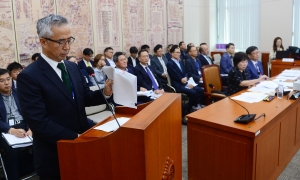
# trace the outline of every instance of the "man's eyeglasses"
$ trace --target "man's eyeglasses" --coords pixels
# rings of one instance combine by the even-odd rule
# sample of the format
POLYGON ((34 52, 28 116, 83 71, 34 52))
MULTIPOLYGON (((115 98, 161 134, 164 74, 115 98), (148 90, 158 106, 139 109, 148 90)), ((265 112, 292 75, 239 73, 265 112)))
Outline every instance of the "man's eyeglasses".
POLYGON ((71 37, 67 39, 53 40, 52 39, 43 37, 45 39, 50 41, 55 42, 59 44, 59 46, 65 46, 67 42, 70 46, 75 40, 75 38, 73 37, 71 37))

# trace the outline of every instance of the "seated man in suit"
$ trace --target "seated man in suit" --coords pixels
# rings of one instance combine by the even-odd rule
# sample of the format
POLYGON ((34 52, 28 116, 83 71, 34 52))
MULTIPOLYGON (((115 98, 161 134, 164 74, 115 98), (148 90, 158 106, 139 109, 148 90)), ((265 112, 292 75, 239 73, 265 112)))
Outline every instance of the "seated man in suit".
POLYGON ((17 77, 18 75, 23 69, 22 65, 16 62, 14 62, 12 63, 7 66, 7 70, 9 70, 10 74, 10 75, 12 78, 12 88, 17 88, 17 77))
POLYGON ((157 78, 155 74, 155 70, 150 66, 148 64, 149 59, 149 55, 147 50, 141 50, 138 52, 138 56, 140 63, 139 62, 135 68, 134 66, 134 73, 137 77, 137 85, 148 90, 153 90, 155 94, 163 94, 164 92, 164 91, 161 86, 159 79, 157 78))
POLYGON ((182 42, 179 42, 179 46, 181 54, 180 55, 180 59, 183 61, 187 59, 186 54, 186 49, 187 49, 186 45, 184 41, 180 41, 182 42))
POLYGON ((209 55, 209 51, 208 47, 206 43, 201 43, 200 46, 199 51, 200 55, 199 53, 198 57, 203 67, 205 65, 209 65, 213 64, 213 63, 212 59, 207 55, 209 55))
POLYGON ((251 46, 247 48, 246 53, 247 54, 249 59, 248 60, 248 64, 246 70, 246 71, 248 75, 248 80, 257 79, 261 76, 265 74, 264 73, 261 61, 257 60, 259 59, 259 55, 258 48, 254 46, 251 46))
POLYGON ((161 82, 161 83, 166 84, 168 84, 167 75, 167 69, 166 65, 168 61, 168 59, 167 58, 163 56, 163 49, 162 51, 163 46, 159 44, 154 47, 154 51, 155 55, 153 57, 151 61, 152 67, 156 68, 155 69, 155 73, 161 82))
POLYGON ((134 75, 134 72, 132 67, 129 63, 128 65, 128 61, 125 55, 125 53, 121 52, 117 52, 113 55, 113 59, 116 65, 115 68, 120 69, 124 71, 128 71, 126 72, 130 73, 134 75))
POLYGON ((33 54, 31 58, 32 62, 36 61, 40 55, 40 53, 36 53, 34 54, 33 54))
MULTIPOLYGON (((0 125, 1 133, 8 133, 20 138, 26 135, 32 136, 32 133, 23 119, 22 112, 20 108, 17 94, 17 90, 12 88, 12 78, 10 75, 8 70, 4 69, 0 69, 0 94, 1 92, 0 99, 0 125)), ((9 146, 5 139, 1 135, 0 140, 0 148, 4 151, 3 156, 4 163, 7 174, 9 180, 18 180, 20 177, 25 175, 34 171, 34 168, 32 159, 32 155, 25 151, 21 151, 21 148, 13 148, 9 146)))
POLYGON ((128 64, 129 64, 133 67, 137 66, 135 65, 139 63, 139 61, 137 57, 138 49, 134 46, 132 47, 130 47, 129 52, 130 52, 130 56, 128 58, 128 64))
POLYGON ((87 87, 88 86, 93 86, 91 78, 88 74, 86 70, 87 67, 92 67, 92 65, 94 62, 92 61, 93 57, 93 50, 89 48, 85 48, 83 51, 83 59, 77 63, 80 69, 82 74, 85 79, 87 87))
POLYGON ((167 47, 167 54, 166 52, 165 57, 169 60, 171 60, 172 57, 170 53, 170 50, 173 44, 169 44, 167 47))
POLYGON ((185 71, 184 65, 180 59, 180 50, 178 46, 177 45, 173 45, 170 51, 172 57, 171 61, 168 62, 167 67, 168 73, 171 79, 171 83, 172 85, 175 89, 177 93, 184 93, 188 95, 189 97, 189 103, 188 107, 190 111, 197 110, 200 108, 200 103, 203 99, 204 92, 203 89, 197 86, 193 86, 193 85, 188 83, 188 75, 185 71))
POLYGON ((147 50, 149 55, 149 60, 148 65, 151 65, 151 60, 153 57, 150 53, 150 49, 149 45, 146 44, 141 46, 141 50, 147 50))
POLYGON ((93 56, 93 50, 89 48, 85 48, 83 51, 83 59, 79 62, 78 63, 78 67, 79 65, 80 69, 86 69, 86 67, 92 67, 93 61, 92 62, 93 56))
POLYGON ((110 66, 115 67, 115 64, 113 60, 113 48, 111 47, 107 47, 106 49, 105 47, 104 54, 106 58, 106 66, 110 66))
POLYGON ((235 50, 235 47, 233 43, 229 43, 227 44, 226 45, 226 50, 227 52, 222 55, 220 62, 220 73, 223 74, 228 74, 229 72, 233 67, 233 58, 235 50))
POLYGON ((192 77, 195 82, 196 83, 201 86, 203 84, 199 82, 202 81, 201 67, 201 63, 197 58, 197 51, 196 47, 192 46, 188 46, 187 51, 189 53, 189 57, 186 61, 185 65, 186 71, 188 75, 188 77, 192 77))

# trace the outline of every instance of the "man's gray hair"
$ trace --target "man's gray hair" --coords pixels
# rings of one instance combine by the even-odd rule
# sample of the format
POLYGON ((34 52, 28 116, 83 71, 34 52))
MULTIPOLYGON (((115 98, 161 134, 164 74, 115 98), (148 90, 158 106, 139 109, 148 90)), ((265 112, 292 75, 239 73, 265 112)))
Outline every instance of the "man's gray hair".
POLYGON ((67 19, 62 16, 53 14, 51 14, 47 16, 38 20, 36 27, 37 29, 37 33, 40 39, 42 37, 49 38, 53 35, 52 28, 53 26, 57 26, 68 25, 69 23, 67 19))

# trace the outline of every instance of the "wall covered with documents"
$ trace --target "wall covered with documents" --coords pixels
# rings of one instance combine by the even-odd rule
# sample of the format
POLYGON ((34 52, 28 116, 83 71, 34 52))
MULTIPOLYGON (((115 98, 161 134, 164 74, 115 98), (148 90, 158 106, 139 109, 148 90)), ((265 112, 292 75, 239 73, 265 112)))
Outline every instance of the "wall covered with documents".
POLYGON ((67 18, 72 26, 72 36, 76 39, 71 48, 69 55, 75 56, 81 58, 83 49, 88 47, 94 49, 94 54, 103 53, 104 47, 113 47, 115 51, 123 51, 128 53, 131 46, 135 46, 139 49, 141 45, 148 44, 153 52, 155 44, 162 44, 165 48, 169 42, 178 44, 183 38, 183 0, 71 0, 67 1, 63 0, 0 0, 0 68, 6 68, 9 63, 16 61, 26 66, 30 63, 32 54, 41 51, 39 40, 36 30, 36 24, 37 20, 52 13, 62 15, 67 18))

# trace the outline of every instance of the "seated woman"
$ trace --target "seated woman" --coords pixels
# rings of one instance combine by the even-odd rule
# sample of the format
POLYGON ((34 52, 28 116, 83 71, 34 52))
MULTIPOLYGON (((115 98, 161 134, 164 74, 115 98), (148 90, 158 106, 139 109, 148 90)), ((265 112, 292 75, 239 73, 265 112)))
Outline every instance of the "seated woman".
POLYGON ((271 50, 269 54, 269 64, 271 60, 276 58, 276 52, 279 51, 283 51, 284 49, 283 45, 282 44, 282 39, 280 37, 276 37, 273 42, 273 45, 271 50))
POLYGON ((255 84, 268 78, 266 75, 263 75, 258 78, 259 79, 247 80, 247 73, 245 70, 248 64, 248 58, 247 54, 242 52, 237 52, 239 53, 236 53, 233 59, 234 67, 229 71, 228 78, 228 85, 227 94, 230 95, 231 95, 242 90, 247 88, 247 87, 255 84))
POLYGON ((94 73, 96 81, 92 78, 90 78, 91 81, 94 87, 95 86, 98 84, 102 90, 104 88, 105 82, 107 78, 107 77, 104 72, 102 68, 106 65, 105 59, 105 55, 101 54, 97 54, 94 59, 93 68, 94 66, 94 73))

